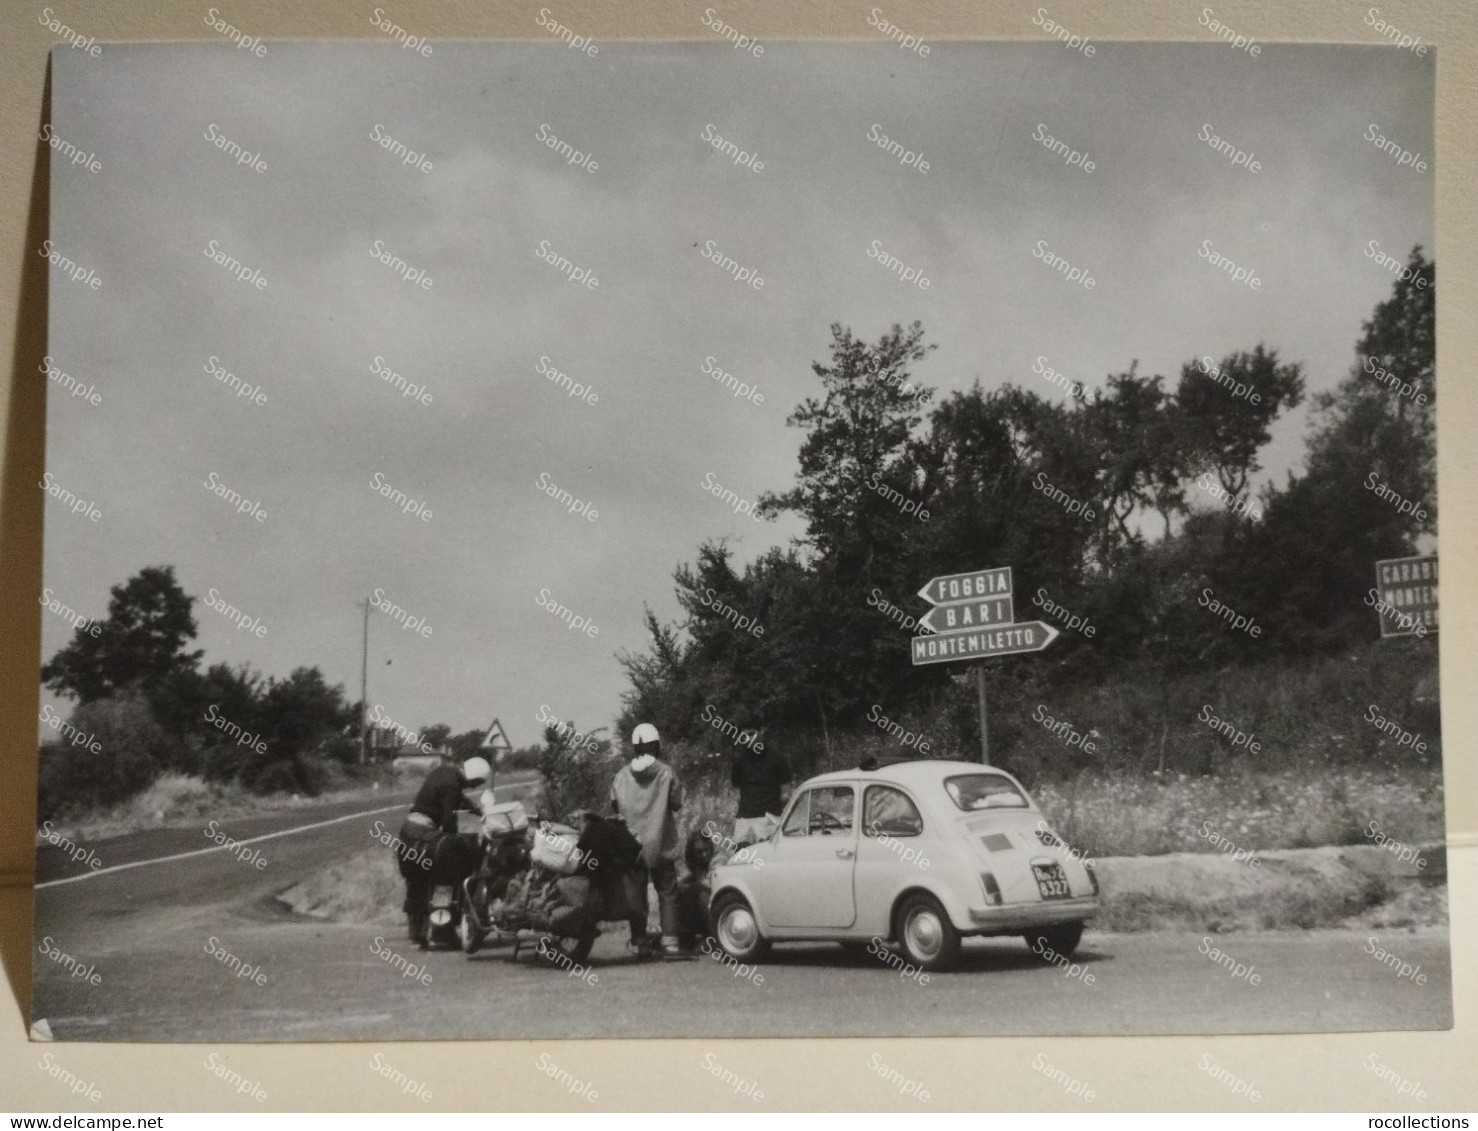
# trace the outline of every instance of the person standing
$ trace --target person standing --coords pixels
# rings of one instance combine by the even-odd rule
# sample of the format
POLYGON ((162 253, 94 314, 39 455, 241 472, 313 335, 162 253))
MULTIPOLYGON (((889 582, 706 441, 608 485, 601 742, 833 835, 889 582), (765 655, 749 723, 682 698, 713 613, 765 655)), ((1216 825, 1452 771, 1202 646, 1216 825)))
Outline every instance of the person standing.
POLYGON ((734 752, 731 765, 731 783, 739 792, 733 839, 738 845, 753 844, 768 839, 777 824, 785 803, 785 788, 791 780, 791 772, 785 758, 772 749, 767 749, 761 732, 752 731, 740 736, 740 747, 734 752))
POLYGON ((625 879, 630 910, 630 950, 639 955, 678 955, 680 926, 677 885, 677 864, 681 851, 675 815, 684 802, 683 790, 672 768, 657 758, 661 750, 660 737, 654 725, 645 723, 636 726, 631 735, 631 749, 627 765, 617 772, 611 786, 611 810, 621 816, 641 846, 640 857, 625 879), (657 891, 661 929, 661 941, 654 947, 648 933, 648 881, 657 891))
POLYGON ((424 950, 429 944, 430 903, 435 883, 433 868, 438 843, 442 837, 457 832, 457 812, 474 808, 463 791, 486 788, 491 779, 491 767, 485 758, 471 757, 460 766, 444 763, 431 770, 423 782, 400 829, 395 849, 406 892, 403 908, 407 916, 411 940, 424 950))

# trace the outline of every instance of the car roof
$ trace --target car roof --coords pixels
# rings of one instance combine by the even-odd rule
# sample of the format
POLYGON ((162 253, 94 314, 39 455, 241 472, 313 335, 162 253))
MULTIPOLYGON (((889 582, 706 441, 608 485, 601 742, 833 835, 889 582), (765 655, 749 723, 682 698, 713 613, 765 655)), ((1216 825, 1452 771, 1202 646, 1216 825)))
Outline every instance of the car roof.
POLYGON ((1002 775, 1014 783, 1026 794, 1025 788, 1009 773, 997 767, 957 760, 919 759, 898 762, 871 770, 856 768, 825 773, 806 779, 797 788, 820 784, 851 782, 860 780, 893 783, 921 788, 941 783, 945 778, 964 773, 988 772, 1002 775))

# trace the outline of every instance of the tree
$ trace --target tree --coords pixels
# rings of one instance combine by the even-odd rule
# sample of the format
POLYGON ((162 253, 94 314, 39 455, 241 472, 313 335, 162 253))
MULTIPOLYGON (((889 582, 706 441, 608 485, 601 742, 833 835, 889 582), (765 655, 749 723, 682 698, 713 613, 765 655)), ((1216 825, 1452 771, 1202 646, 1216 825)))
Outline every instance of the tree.
POLYGON ((1271 438, 1270 425, 1284 410, 1301 404, 1304 393, 1304 379, 1299 364, 1279 364, 1276 351, 1267 351, 1261 343, 1251 352, 1234 352, 1212 368, 1199 362, 1183 364, 1175 396, 1177 409, 1185 431, 1185 443, 1194 466, 1189 469, 1194 473, 1204 471, 1214 474, 1224 492, 1233 499, 1241 496, 1253 474, 1261 469, 1256 455, 1271 438))
POLYGON ((429 745, 434 749, 439 749, 446 745, 452 734, 452 729, 449 724, 439 723, 421 729, 418 741, 429 745))
POLYGON ((138 687, 150 701, 183 677, 193 676, 203 652, 186 650, 186 643, 196 637, 197 629, 192 610, 194 598, 186 595, 175 579, 173 566, 147 567, 124 584, 112 587, 107 620, 98 625, 99 632, 95 636, 88 626, 80 626, 69 643, 42 666, 41 676, 47 687, 56 693, 73 697, 84 704, 113 695, 124 688, 138 687))

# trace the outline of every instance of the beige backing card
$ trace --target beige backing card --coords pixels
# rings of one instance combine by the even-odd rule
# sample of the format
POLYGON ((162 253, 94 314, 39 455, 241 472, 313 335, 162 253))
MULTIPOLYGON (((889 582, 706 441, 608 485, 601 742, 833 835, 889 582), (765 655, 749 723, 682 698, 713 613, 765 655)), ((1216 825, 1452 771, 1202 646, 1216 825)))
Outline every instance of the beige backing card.
MULTIPOLYGON (((1472 440, 1478 391, 1470 380, 1478 334, 1474 244, 1478 229, 1473 193, 1478 26, 1471 3, 1383 0, 1379 16, 1437 46, 1436 256, 1444 272, 1438 357, 1442 552, 1449 565, 1444 593, 1443 724, 1449 838, 1456 1029, 1446 1033, 1180 1038, 523 1042, 282 1046, 55 1045, 52 1059, 95 1083, 105 1098, 92 1111, 241 1110, 561 1110, 723 1110, 742 1103, 757 1110, 1057 1110, 1076 1103, 1029 1066, 1038 1052, 1096 1086, 1092 1110, 1349 1110, 1385 1114, 1477 1110, 1473 907, 1478 881, 1478 777, 1471 742, 1478 703, 1461 691, 1472 686, 1474 659, 1456 643, 1471 638, 1477 590, 1452 566, 1476 560, 1472 440), (891 1066, 938 1083, 927 1106, 895 1094, 864 1068, 874 1050, 891 1066), (375 1050, 434 1090, 434 1102, 420 1105, 364 1074, 375 1050), (568 1099, 535 1066, 540 1050, 600 1088, 597 1105, 568 1099), (1195 1067, 1204 1052, 1256 1082, 1264 1099, 1249 1107, 1195 1067), (209 1052, 265 1087, 269 1101, 249 1108, 203 1066, 209 1052), (1420 1079, 1430 1099, 1410 1104, 1365 1066, 1370 1053, 1420 1079), (737 1100, 701 1066, 705 1052, 763 1087, 764 1103, 737 1100)), ((42 496, 32 487, 43 464, 45 382, 30 378, 45 351, 46 264, 35 252, 47 234, 45 144, 39 141, 52 40, 41 11, 99 41, 214 41, 203 0, 10 1, 0 12, 0 285, 0 345, 9 361, 0 393, 5 439, 0 501, 0 885, 0 949, 11 994, 0 994, 0 1110, 84 1111, 56 1080, 37 1067, 49 1046, 25 1043, 32 958, 30 880, 33 850, 42 496)), ((872 38, 867 15, 874 6, 927 41, 978 38, 1038 40, 1037 0, 984 4, 974 0, 912 0, 905 6, 880 0, 799 4, 773 0, 600 3, 592 0, 419 0, 385 6, 388 14, 431 39, 538 38, 541 5, 584 35, 632 39, 705 40, 704 9, 710 6, 758 40, 872 38)), ((1215 1, 1215 18, 1261 41, 1384 42, 1365 21, 1368 0, 1215 1)), ((1114 4, 1050 0, 1051 18, 1094 40, 1206 41, 1199 3, 1165 0, 1114 4)), ((221 16, 266 39, 373 37, 372 0, 222 0, 221 16)))

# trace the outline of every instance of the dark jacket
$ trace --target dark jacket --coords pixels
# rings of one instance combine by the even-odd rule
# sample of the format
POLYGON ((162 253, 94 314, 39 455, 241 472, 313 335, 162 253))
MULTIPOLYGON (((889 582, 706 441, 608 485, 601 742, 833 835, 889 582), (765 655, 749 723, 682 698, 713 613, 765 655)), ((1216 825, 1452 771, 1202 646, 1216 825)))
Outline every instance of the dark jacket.
POLYGON ((791 772, 784 758, 774 750, 759 752, 748 750, 734 754, 731 771, 731 782, 739 791, 737 817, 741 819, 760 817, 770 814, 779 815, 782 808, 782 786, 791 780, 791 772))
POLYGON ((424 780, 411 806, 411 811, 425 815, 435 822, 438 829, 448 833, 455 833, 457 828, 456 812, 471 808, 463 794, 463 780, 459 769, 451 765, 441 765, 431 771, 424 780))

